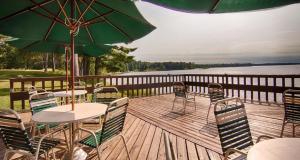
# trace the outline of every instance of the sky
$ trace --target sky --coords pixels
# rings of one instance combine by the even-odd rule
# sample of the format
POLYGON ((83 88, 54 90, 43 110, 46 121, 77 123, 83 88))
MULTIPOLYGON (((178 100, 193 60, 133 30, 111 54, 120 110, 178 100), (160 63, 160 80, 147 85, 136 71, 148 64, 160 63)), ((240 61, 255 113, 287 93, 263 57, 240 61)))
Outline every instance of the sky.
POLYGON ((136 58, 136 60, 149 61, 168 61, 193 62, 201 64, 216 63, 261 63, 284 62, 300 62, 300 4, 296 4, 267 10, 235 13, 217 14, 208 14, 200 13, 196 14, 180 12, 164 8, 145 2, 138 1, 136 4, 143 16, 152 24, 158 28, 144 37, 129 44, 129 47, 137 47, 138 49, 132 53, 136 58))

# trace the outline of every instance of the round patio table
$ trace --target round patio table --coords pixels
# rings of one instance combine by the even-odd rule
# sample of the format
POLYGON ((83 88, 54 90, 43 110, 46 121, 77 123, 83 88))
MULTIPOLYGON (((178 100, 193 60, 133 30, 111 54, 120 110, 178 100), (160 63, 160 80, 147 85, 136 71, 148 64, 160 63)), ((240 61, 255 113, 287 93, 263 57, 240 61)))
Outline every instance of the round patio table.
MULTIPOLYGON (((71 97, 72 96, 72 92, 70 89, 69 91, 65 92, 67 91, 63 91, 53 92, 53 93, 55 97, 71 97)), ((77 96, 83 95, 87 94, 87 90, 74 90, 74 95, 77 96)))
POLYGON ((98 117, 105 114, 108 105, 96 103, 76 103, 75 108, 73 112, 71 104, 59 106, 47 109, 44 110, 37 113, 32 116, 32 120, 37 123, 51 124, 52 123, 69 123, 70 125, 70 130, 69 128, 70 134, 69 138, 70 140, 70 147, 72 152, 70 152, 69 156, 73 158, 73 152, 75 147, 74 144, 73 140, 75 137, 75 133, 73 134, 75 127, 77 123, 88 119, 98 117))
POLYGON ((106 113, 107 105, 98 103, 77 103, 76 105, 75 103, 75 108, 73 112, 72 109, 71 104, 54 107, 47 109, 44 110, 40 112, 36 113, 32 116, 32 120, 35 122, 44 123, 48 124, 51 123, 70 123, 79 122, 88 119, 98 117, 106 113))
POLYGON ((300 154, 299 150, 300 148, 300 138, 277 138, 275 139, 265 140, 254 145, 249 151, 247 156, 247 160, 295 160, 299 160, 300 154))
MULTIPOLYGON (((54 96, 60 98, 59 102, 61 102, 61 104, 69 103, 68 102, 68 98, 72 97, 72 91, 70 90, 66 91, 63 91, 53 92, 54 96)), ((85 95, 87 94, 87 90, 74 90, 74 96, 77 97, 76 103, 77 102, 84 102, 85 100, 85 95)))

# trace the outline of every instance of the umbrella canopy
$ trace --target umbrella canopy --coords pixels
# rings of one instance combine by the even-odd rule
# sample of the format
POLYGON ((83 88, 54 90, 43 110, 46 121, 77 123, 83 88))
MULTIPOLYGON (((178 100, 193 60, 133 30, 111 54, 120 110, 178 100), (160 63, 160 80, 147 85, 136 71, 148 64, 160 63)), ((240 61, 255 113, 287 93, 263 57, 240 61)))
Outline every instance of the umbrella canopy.
MULTIPOLYGON (((39 40, 37 41, 33 40, 17 39, 19 40, 7 41, 8 45, 9 44, 24 51, 33 52, 38 52, 51 53, 49 52, 55 53, 59 53, 64 54, 65 52, 65 47, 69 47, 69 44, 60 42, 50 41, 39 40)), ((75 47, 74 52, 83 55, 95 57, 100 56, 104 54, 109 52, 114 46, 109 45, 105 45, 87 44, 89 45, 81 44, 75 44, 75 47)))
POLYGON ((123 42, 127 43, 140 38, 151 32, 155 27, 148 23, 139 12, 133 2, 128 0, 20 0, 1 0, 0 11, 0 33, 18 38, 23 38, 37 40, 47 40, 65 42, 70 42, 70 29, 74 30, 76 36, 75 43, 88 44, 86 43, 107 44, 123 42))
POLYGON ((2 0, 0 8, 0 33, 18 38, 23 38, 37 40, 47 40, 65 42, 70 42, 71 58, 71 64, 72 102, 72 110, 74 110, 74 60, 75 44, 86 44, 90 43, 101 44, 107 44, 123 42, 127 43, 142 37, 151 32, 155 27, 148 23, 139 12, 133 2, 128 0, 21 0, 2 0))
POLYGON ((186 12, 207 13, 217 13, 236 12, 247 11, 265 9, 277 7, 291 4, 300 2, 300 0, 142 0, 144 1, 159 5, 170 9, 186 12))

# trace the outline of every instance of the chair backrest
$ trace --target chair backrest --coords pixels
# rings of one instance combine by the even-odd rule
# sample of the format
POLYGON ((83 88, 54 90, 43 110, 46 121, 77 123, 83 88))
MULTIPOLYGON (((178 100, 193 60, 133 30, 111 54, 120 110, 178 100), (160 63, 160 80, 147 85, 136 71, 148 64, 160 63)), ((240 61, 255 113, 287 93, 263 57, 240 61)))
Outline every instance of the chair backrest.
POLYGON ((24 125, 20 117, 15 111, 11 110, 1 110, 0 117, 0 135, 3 141, 3 142, 7 149, 18 150, 23 150, 28 151, 34 154, 34 149, 30 141, 29 135, 28 134, 25 129, 24 125))
POLYGON ((99 87, 101 88, 96 88, 94 91, 93 96, 93 100, 94 102, 108 104, 113 101, 119 98, 119 93, 117 88, 115 87, 99 87))
POLYGON ((35 86, 29 86, 27 89, 29 95, 37 94, 38 92, 35 86))
POLYGON ((208 85, 208 93, 210 98, 210 102, 213 103, 218 101, 219 100, 225 99, 224 98, 224 93, 222 85, 217 83, 211 83, 209 84, 208 85))
POLYGON ((102 83, 96 83, 94 87, 95 89, 100 88, 103 86, 102 83))
POLYGON ((173 85, 173 90, 175 94, 175 97, 181 97, 186 98, 186 94, 187 90, 185 84, 182 82, 174 82, 173 85))
POLYGON ((221 100, 216 103, 214 108, 214 112, 220 139, 222 149, 223 153, 225 153, 227 149, 232 148, 239 149, 243 149, 248 147, 249 146, 253 145, 253 142, 247 117, 246 113, 245 106, 242 101, 238 98, 226 98, 228 99, 221 100))
POLYGON ((39 93, 31 95, 29 99, 31 109, 32 113, 33 114, 34 114, 41 111, 52 107, 56 107, 57 105, 57 100, 53 93, 49 92, 42 92, 44 93, 39 93))
POLYGON ((175 155, 175 151, 174 151, 172 142, 171 142, 169 137, 167 133, 168 132, 164 132, 164 140, 165 146, 166 160, 177 160, 177 156, 175 155))
MULTIPOLYGON (((86 89, 86 85, 85 82, 81 81, 76 81, 78 82, 74 82, 74 89, 77 90, 85 90, 86 89)), ((72 88, 71 86, 70 88, 72 88)))
POLYGON ((127 110, 127 108, 129 104, 129 100, 127 97, 123 97, 125 98, 118 99, 110 103, 105 115, 105 116, 102 129, 101 136, 99 144, 101 144, 105 141, 110 139, 115 136, 121 133, 122 132, 126 116, 127 110))
POLYGON ((283 94, 283 101, 284 105, 285 113, 284 119, 289 122, 300 122, 300 90, 286 90, 283 94))

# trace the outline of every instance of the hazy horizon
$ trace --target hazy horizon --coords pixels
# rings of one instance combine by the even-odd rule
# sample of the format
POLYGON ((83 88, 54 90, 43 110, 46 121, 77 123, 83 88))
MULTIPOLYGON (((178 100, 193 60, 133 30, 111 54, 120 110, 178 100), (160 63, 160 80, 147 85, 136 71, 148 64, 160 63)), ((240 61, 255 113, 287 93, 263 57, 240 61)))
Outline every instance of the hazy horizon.
POLYGON ((142 38, 128 45, 130 47, 135 47, 139 48, 133 54, 137 60, 148 61, 152 62, 173 61, 204 63, 271 63, 286 62, 295 63, 300 62, 300 4, 296 4, 278 8, 267 10, 252 12, 229 13, 223 14, 194 14, 175 11, 164 8, 145 2, 138 1, 136 4, 143 16, 151 23, 158 28, 153 32, 142 38))

